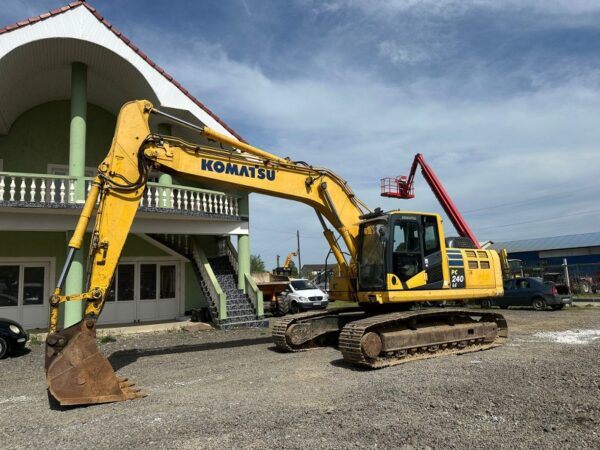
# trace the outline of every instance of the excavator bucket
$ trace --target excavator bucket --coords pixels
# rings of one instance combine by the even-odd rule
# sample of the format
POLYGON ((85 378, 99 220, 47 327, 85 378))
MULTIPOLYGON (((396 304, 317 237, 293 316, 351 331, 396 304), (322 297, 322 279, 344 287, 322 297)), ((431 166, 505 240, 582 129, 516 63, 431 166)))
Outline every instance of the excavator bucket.
POLYGON ((96 330, 94 321, 84 321, 55 333, 49 334, 46 341, 45 364, 48 388, 53 397, 62 405, 81 405, 114 402, 141 398, 147 396, 125 378, 118 378, 108 360, 100 354, 96 344, 96 330))

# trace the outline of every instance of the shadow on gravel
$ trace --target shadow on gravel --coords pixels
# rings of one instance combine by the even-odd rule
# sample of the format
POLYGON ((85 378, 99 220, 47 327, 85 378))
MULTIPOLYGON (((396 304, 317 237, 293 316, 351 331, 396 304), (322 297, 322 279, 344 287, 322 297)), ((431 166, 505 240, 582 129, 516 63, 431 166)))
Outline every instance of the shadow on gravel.
POLYGON ((47 390, 48 403, 51 410, 55 411, 59 411, 63 412, 78 409, 87 408, 95 405, 91 404, 85 405, 75 405, 63 406, 51 395, 49 390, 47 390))
POLYGON ((373 369, 367 367, 355 365, 346 361, 342 359, 338 359, 330 362, 332 366, 350 370, 358 372, 366 372, 373 371, 373 369))
POLYGON ((111 354, 108 359, 115 371, 116 371, 134 362, 139 358, 170 354, 194 352, 233 348, 272 343, 272 338, 270 337, 264 337, 252 339, 244 339, 222 342, 214 342, 198 344, 183 345, 179 345, 171 347, 166 347, 143 349, 120 350, 111 354))
POLYGON ((10 359, 22 357, 30 353, 31 353, 31 349, 30 349, 26 347, 22 350, 17 351, 10 353, 7 355, 7 359, 10 359))

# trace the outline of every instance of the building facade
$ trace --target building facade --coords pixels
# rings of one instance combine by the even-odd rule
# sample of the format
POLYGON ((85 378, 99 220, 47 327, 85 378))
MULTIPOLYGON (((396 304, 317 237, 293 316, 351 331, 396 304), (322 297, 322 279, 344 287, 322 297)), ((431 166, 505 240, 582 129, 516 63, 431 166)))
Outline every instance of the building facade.
MULTIPOLYGON (((119 109, 126 101, 145 98, 166 112, 197 124, 203 124, 241 140, 238 135, 114 27, 96 10, 84 2, 74 2, 64 7, 0 29, 0 316, 17 320, 27 328, 44 328, 48 326, 49 299, 65 260, 67 244, 98 166, 109 150, 119 109)), ((219 325, 263 324, 262 297, 249 276, 248 193, 240 191, 215 191, 157 171, 152 174, 126 243, 100 323, 125 323, 171 320, 193 309, 205 308, 219 325)), ((86 290, 86 250, 77 253, 64 287, 68 295, 86 290)), ((192 142, 204 143, 189 130, 173 124, 155 122, 150 124, 154 132, 177 136, 192 142)), ((72 301, 61 312, 65 327, 81 319, 82 305, 72 301)))

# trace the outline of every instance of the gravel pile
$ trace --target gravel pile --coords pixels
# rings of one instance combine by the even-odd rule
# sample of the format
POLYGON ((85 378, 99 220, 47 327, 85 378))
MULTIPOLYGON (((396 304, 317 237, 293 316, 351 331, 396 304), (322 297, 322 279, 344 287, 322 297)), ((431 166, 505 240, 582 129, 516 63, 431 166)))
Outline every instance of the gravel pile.
POLYGON ((338 350, 327 348, 289 355, 275 351, 267 330, 180 332, 120 337, 114 342, 99 345, 119 373, 135 380, 150 395, 143 400, 60 410, 49 409, 42 364, 43 347, 34 345, 30 354, 0 361, 0 447, 13 449, 58 447, 135 448, 150 446, 176 448, 467 448, 600 448, 600 339, 575 344, 562 342, 537 334, 600 329, 600 309, 573 310, 538 312, 525 310, 505 311, 511 333, 508 345, 490 351, 416 362, 375 371, 357 369, 342 363, 338 350))

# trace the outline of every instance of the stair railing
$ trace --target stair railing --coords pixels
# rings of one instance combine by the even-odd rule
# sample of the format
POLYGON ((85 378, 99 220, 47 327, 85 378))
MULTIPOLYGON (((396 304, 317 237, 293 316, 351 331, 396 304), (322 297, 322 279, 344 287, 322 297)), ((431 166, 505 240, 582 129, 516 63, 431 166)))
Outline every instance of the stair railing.
POLYGON ((223 291, 204 252, 192 241, 191 249, 192 255, 202 278, 205 282, 211 302, 216 306, 219 321, 227 319, 226 295, 223 291))
POLYGON ((264 316, 263 293, 257 286, 250 274, 246 273, 245 272, 244 277, 246 292, 250 299, 254 308, 255 312, 258 317, 264 316))
POLYGON ((233 268, 235 273, 238 274, 238 255, 236 250, 233 246, 229 237, 224 237, 219 240, 218 244, 219 250, 219 255, 223 256, 227 256, 229 262, 233 268))

